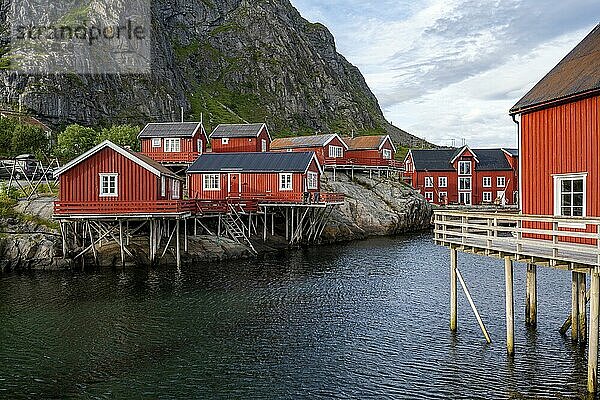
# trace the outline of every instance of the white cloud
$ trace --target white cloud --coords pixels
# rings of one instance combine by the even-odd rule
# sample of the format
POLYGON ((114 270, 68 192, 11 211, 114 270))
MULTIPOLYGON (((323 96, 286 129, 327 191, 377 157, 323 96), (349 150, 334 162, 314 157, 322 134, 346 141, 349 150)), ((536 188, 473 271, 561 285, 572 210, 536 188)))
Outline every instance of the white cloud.
POLYGON ((513 146, 516 141, 514 124, 507 115, 508 109, 572 48, 593 27, 600 12, 600 3, 596 0, 570 0, 550 5, 544 0, 462 0, 382 1, 331 0, 324 5, 318 0, 292 0, 306 18, 322 22, 332 30, 340 52, 361 69, 369 85, 378 98, 387 118, 403 129, 439 144, 448 145, 452 138, 466 138, 473 146, 513 146))

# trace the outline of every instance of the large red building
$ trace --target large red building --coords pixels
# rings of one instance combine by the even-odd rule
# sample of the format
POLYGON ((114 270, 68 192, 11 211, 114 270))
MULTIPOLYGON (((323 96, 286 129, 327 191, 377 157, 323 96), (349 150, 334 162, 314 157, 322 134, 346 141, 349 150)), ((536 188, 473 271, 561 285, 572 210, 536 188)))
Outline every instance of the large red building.
POLYGON ((68 163, 54 173, 60 184, 59 199, 55 205, 55 215, 123 215, 180 212, 184 206, 182 191, 183 180, 168 169, 146 156, 118 146, 109 141, 105 141, 68 163))
POLYGON ((190 164, 201 154, 205 151, 208 143, 208 138, 202 124, 195 122, 184 122, 182 123, 150 123, 145 126, 138 136, 141 146, 141 152, 156 161, 166 164, 190 164))
POLYGON ((427 200, 435 204, 460 204, 469 205, 492 204, 518 204, 518 196, 518 152, 513 149, 473 149, 466 146, 456 149, 410 150, 405 159, 405 177, 412 186, 425 196, 427 200))
POLYGON ((211 144, 213 153, 250 152, 266 152, 270 151, 270 145, 272 140, 266 124, 262 123, 256 124, 222 124, 217 126, 210 135, 211 144))
POLYGON ((368 164, 370 160, 374 162, 388 160, 394 160, 396 152, 396 149, 389 135, 376 135, 374 136, 343 137, 344 142, 348 145, 348 149, 346 152, 346 157, 357 162, 363 162, 368 164))
POLYGON ((348 146, 338 134, 322 134, 321 135, 301 136, 275 139, 271 145, 271 150, 278 152, 314 152, 316 155, 321 165, 327 165, 344 164, 346 159, 346 153, 348 146))

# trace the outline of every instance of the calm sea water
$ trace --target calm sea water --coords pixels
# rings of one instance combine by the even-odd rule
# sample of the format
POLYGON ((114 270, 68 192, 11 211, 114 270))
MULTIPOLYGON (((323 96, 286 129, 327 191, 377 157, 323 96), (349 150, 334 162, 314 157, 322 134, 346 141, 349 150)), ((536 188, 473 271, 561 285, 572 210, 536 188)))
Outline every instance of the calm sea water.
POLYGON ((459 265, 493 339, 493 344, 486 345, 464 296, 460 293, 458 334, 448 330, 448 250, 434 246, 429 235, 388 238, 295 251, 256 261, 207 264, 175 269, 101 271, 90 273, 58 273, 12 274, 0 276, 0 398, 127 398, 288 399, 351 398, 362 399, 585 398, 586 353, 557 332, 570 308, 570 274, 545 268, 539 271, 539 329, 531 331, 524 326, 524 265, 516 265, 516 357, 509 361, 505 349, 503 261, 459 254, 459 265))

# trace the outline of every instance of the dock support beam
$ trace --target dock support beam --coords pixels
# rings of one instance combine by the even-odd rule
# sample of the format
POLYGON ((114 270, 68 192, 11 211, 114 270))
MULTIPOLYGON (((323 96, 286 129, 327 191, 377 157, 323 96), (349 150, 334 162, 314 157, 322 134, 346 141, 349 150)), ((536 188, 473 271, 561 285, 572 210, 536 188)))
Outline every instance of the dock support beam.
POLYGON ((526 325, 534 327, 537 325, 537 266, 533 264, 527 264, 526 289, 526 296, 525 319, 526 325))
POLYGON ((591 277, 590 304, 590 316, 589 339, 588 364, 588 391, 591 393, 595 393, 597 389, 597 375, 598 353, 598 339, 600 299, 600 275, 597 269, 592 272, 591 277))
POLYGON ((584 344, 588 338, 586 336, 587 332, 587 318, 586 307, 587 303, 586 294, 587 290, 586 277, 586 273, 579 273, 578 286, 578 293, 579 325, 578 329, 579 335, 579 339, 580 343, 584 344))
POLYGON ((572 296, 571 301, 572 305, 571 320, 571 340, 577 340, 579 336, 578 328, 579 326, 579 294, 578 296, 579 290, 578 284, 579 278, 579 273, 574 271, 572 273, 572 296))
POLYGON ((454 332, 457 330, 457 270, 457 251, 455 248, 451 248, 450 253, 450 286, 451 290, 450 297, 450 330, 454 332))
POLYGON ((513 280, 513 263, 509 257, 504 257, 505 265, 505 275, 506 297, 506 322, 507 344, 507 351, 509 356, 514 355, 514 303, 513 280))

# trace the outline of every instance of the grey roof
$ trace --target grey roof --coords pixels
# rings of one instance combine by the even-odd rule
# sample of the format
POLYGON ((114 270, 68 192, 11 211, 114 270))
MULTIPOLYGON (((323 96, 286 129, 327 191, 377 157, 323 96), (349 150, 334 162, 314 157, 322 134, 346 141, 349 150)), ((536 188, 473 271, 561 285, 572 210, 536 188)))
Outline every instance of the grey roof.
POLYGON ((271 144, 271 149, 284 149, 293 148, 316 147, 322 147, 324 146, 337 135, 335 134, 320 134, 322 135, 299 136, 293 137, 279 138, 274 140, 271 144))
POLYGON ((283 152, 279 153, 275 152, 256 152, 252 153, 206 153, 200 156, 188 169, 188 173, 224 172, 229 171, 252 172, 305 172, 315 156, 313 152, 283 152))
POLYGON ((178 123, 150 123, 146 125, 139 135, 140 138, 176 137, 191 137, 200 129, 204 130, 200 122, 180 122, 178 123))
POLYGON ((176 179, 185 180, 166 167, 144 154, 136 152, 126 148, 124 150, 146 163, 151 166, 157 170, 163 175, 171 177, 176 179))
POLYGON ((519 151, 518 149, 510 148, 503 148, 503 150, 509 154, 514 157, 519 157, 519 151))
MULTIPOLYGON (((411 150, 413 162, 417 171, 456 171, 450 162, 458 153, 461 149, 444 149, 422 150, 411 150)), ((484 171, 489 170, 499 171, 512 169, 502 149, 471 149, 479 161, 476 166, 476 170, 480 170, 484 171)))
POLYGON ((255 123, 253 124, 221 124, 216 127, 213 131, 210 136, 212 138, 223 138, 242 137, 240 138, 249 137, 257 137, 266 125, 263 123, 255 123))

